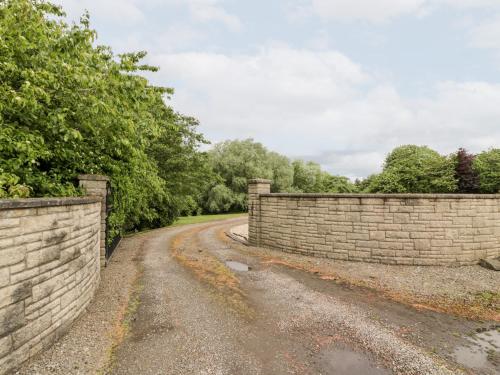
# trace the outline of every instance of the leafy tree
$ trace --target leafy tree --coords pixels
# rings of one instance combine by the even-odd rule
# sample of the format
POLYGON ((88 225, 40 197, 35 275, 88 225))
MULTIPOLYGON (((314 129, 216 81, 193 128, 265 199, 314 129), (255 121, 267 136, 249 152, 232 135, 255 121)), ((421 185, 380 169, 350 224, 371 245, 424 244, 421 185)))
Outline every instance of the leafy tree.
POLYGON ((210 212, 215 213, 227 212, 235 209, 239 209, 241 204, 237 204, 237 199, 234 192, 227 187, 226 185, 222 184, 217 184, 208 190, 204 200, 206 209, 210 212))
POLYGON ((370 192, 393 193, 450 193, 457 191, 457 182, 455 176, 454 164, 452 159, 445 157, 425 146, 406 145, 396 148, 387 156, 382 173, 370 177, 366 190, 370 192))
POLYGON ((319 164, 312 162, 305 162, 301 160, 296 160, 292 162, 293 168, 293 186, 296 191, 301 192, 307 192, 311 193, 318 192, 320 190, 321 169, 319 164))
POLYGON ((455 174, 458 181, 458 192, 463 193, 478 193, 480 188, 479 183, 479 177, 478 172, 474 170, 473 165, 475 157, 474 155, 467 152, 464 148, 460 148, 457 152, 455 156, 456 160, 455 174))
POLYGON ((95 45, 96 32, 90 28, 88 15, 83 16, 79 24, 69 25, 62 21, 63 9, 42 0, 5 0, 0 3, 0 197, 77 195, 81 193, 75 185, 78 173, 102 173, 110 176, 114 187, 114 210, 110 218, 113 227, 112 235, 122 230, 167 224, 178 214, 182 198, 193 193, 192 182, 184 186, 183 181, 197 179, 189 174, 188 168, 196 165, 195 174, 203 156, 197 154, 196 145, 204 141, 194 130, 196 121, 177 114, 163 101, 173 93, 171 89, 153 86, 140 74, 145 71, 157 71, 156 67, 140 64, 146 52, 130 53, 115 56, 109 47, 95 45), (181 164, 184 168, 174 171, 181 164))
POLYGON ((211 167, 220 178, 220 182, 214 181, 205 195, 204 209, 209 212, 244 211, 247 207, 247 198, 248 180, 254 178, 266 178, 272 180, 271 191, 286 191, 292 183, 293 171, 287 158, 276 153, 268 151, 261 143, 255 142, 251 139, 220 142, 208 152, 211 167), (223 189, 220 185, 224 185, 228 189, 223 189))
POLYGON ((495 148, 482 152, 475 157, 473 164, 474 169, 479 175, 481 193, 493 193, 495 194, 500 192, 500 149, 493 149, 495 148))
POLYGON ((294 170, 293 187, 294 191, 312 193, 352 193, 357 191, 357 187, 346 177, 332 175, 327 172, 321 170, 321 166, 314 162, 305 162, 301 160, 295 160, 292 164, 294 170))
POLYGON ((269 166, 272 172, 272 183, 271 190, 274 192, 284 192, 290 190, 293 182, 293 170, 291 166, 288 158, 275 152, 269 152, 267 157, 269 166))
POLYGON ((357 187, 346 178, 339 176, 333 176, 321 169, 320 164, 298 160, 291 163, 288 158, 275 152, 268 151, 262 144, 255 142, 251 139, 227 141, 218 144, 209 152, 210 162, 214 172, 219 178, 212 181, 202 198, 200 203, 205 211, 212 212, 243 211, 247 209, 247 198, 248 180, 252 178, 265 178, 272 179, 271 192, 305 192, 309 193, 320 192, 355 192, 357 187))
POLYGON ((321 182, 321 192, 340 193, 355 193, 359 191, 355 184, 352 183, 347 177, 331 175, 323 171, 321 182))
MULTIPOLYGON (((165 181, 166 190, 173 199, 167 211, 163 212, 161 216, 170 215, 172 219, 180 215, 188 215, 200 213, 199 202, 203 193, 216 177, 208 162, 208 154, 198 150, 200 144, 208 143, 201 134, 195 132, 199 122, 196 119, 178 114, 168 107, 164 107, 164 120, 167 125, 162 128, 159 136, 149 149, 148 153, 157 163, 159 176, 165 181)), ((162 207, 158 207, 158 211, 162 211, 162 207)))

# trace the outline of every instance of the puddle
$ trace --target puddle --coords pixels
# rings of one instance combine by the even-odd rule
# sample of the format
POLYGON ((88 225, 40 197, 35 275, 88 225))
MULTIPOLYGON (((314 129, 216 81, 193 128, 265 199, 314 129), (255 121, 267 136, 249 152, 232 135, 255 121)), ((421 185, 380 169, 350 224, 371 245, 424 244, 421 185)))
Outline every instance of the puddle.
POLYGON ((243 263, 235 261, 226 261, 225 264, 231 269, 237 271, 243 271, 241 272, 249 271, 250 267, 247 265, 243 263))
POLYGON ((341 375, 388 375, 392 373, 385 369, 377 367, 366 355, 347 349, 336 349, 324 350, 321 357, 322 357, 321 361, 328 373, 328 374, 341 375))
POLYGON ((486 368, 492 366, 497 369, 500 369, 500 326, 495 328, 478 333, 468 339, 469 343, 468 345, 457 347, 453 353, 456 361, 461 364, 470 368, 486 368))

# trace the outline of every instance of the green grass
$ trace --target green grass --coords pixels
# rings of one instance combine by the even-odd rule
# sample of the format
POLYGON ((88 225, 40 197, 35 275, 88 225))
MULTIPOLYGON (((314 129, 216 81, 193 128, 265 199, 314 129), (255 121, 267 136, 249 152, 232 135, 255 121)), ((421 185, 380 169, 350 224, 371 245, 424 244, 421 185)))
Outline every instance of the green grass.
MULTIPOLYGON (((241 217, 245 217, 248 213, 232 213, 230 214, 216 214, 193 216, 179 217, 175 222, 167 227, 172 227, 190 224, 194 224, 210 222, 212 221, 228 219, 241 217)), ((145 233, 155 229, 144 229, 140 231, 134 231, 124 233, 124 237, 131 236, 140 233, 145 233)))
POLYGON ((205 215, 193 216, 181 217, 176 220, 171 226, 177 226, 191 224, 195 224, 208 222, 212 221, 228 219, 232 218, 243 217, 247 215, 247 213, 233 213, 229 214, 217 214, 205 215))

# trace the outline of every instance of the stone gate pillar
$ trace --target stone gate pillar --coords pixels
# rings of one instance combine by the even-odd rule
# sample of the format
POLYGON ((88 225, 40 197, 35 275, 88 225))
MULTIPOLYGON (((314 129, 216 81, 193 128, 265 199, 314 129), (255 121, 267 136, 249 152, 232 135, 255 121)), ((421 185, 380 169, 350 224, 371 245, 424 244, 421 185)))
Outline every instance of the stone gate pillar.
POLYGON ((106 229, 107 207, 107 195, 108 191, 107 186, 109 182, 109 178, 103 175, 83 174, 78 176, 79 182, 79 186, 83 188, 89 196, 101 196, 101 216, 100 239, 100 261, 101 267, 104 267, 106 262, 106 229))
POLYGON ((260 246, 261 231, 260 222, 261 217, 260 212, 260 194, 266 194, 270 193, 271 180, 262 179, 252 179, 248 181, 248 199, 249 221, 249 236, 248 241, 250 245, 255 246, 260 246))

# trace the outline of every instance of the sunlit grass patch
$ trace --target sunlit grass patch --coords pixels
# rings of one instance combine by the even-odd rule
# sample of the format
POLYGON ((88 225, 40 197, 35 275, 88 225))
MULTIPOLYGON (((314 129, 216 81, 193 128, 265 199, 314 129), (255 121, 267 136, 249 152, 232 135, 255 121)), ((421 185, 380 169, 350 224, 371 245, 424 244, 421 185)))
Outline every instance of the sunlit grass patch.
POLYGON ((203 223, 219 220, 229 219, 234 218, 243 217, 247 215, 247 213, 232 213, 230 214, 214 214, 204 215, 192 216, 180 217, 171 225, 174 226, 203 223))

